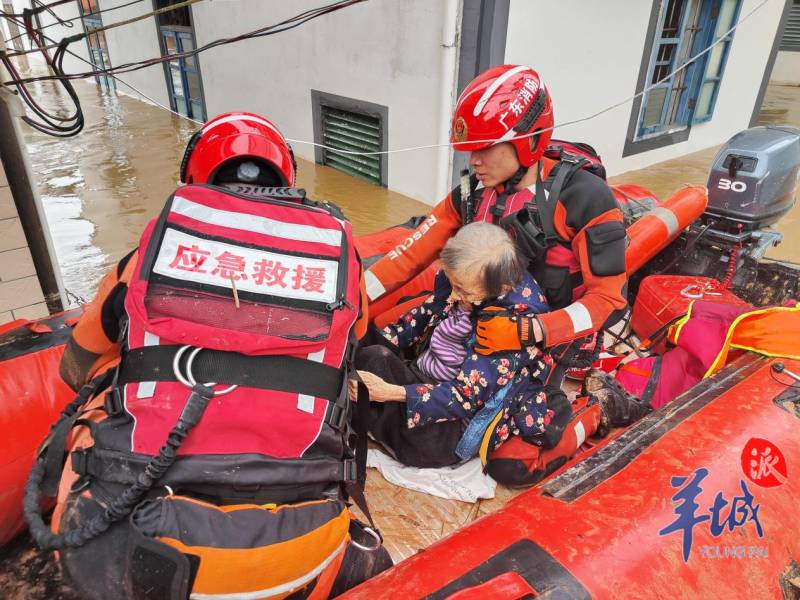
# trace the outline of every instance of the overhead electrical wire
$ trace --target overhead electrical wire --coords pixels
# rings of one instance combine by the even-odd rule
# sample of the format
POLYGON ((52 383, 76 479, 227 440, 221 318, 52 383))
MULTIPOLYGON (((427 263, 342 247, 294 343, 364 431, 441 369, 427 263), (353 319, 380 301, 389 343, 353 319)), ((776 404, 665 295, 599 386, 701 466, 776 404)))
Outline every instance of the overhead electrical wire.
MULTIPOLYGON (((55 137, 70 137, 76 135, 83 129, 85 122, 79 98, 70 81, 61 79, 60 82, 69 96, 75 108, 74 114, 68 116, 52 113, 38 103, 25 84, 19 82, 19 74, 14 65, 5 52, 0 52, 0 60, 8 71, 16 88, 23 100, 39 119, 35 120, 27 115, 22 116, 22 120, 34 129, 55 137)), ((33 27, 33 18, 37 11, 48 10, 51 5, 42 5, 36 9, 24 11, 21 24, 15 17, 7 17, 15 22, 22 25, 33 44, 35 44, 54 74, 64 74, 63 65, 64 54, 68 43, 63 40, 57 47, 52 58, 45 48, 41 33, 33 27)))
MULTIPOLYGON (((323 7, 307 11, 285 21, 230 38, 217 40, 191 51, 122 65, 90 72, 67 75, 68 80, 129 72, 164 62, 195 55, 217 46, 257 37, 261 37, 289 30, 321 15, 365 0, 346 0, 323 7), (288 22, 293 25, 284 27, 288 22), (305 16, 314 13, 309 17, 305 16)), ((631 96, 592 114, 573 120, 555 124, 553 127, 509 138, 507 141, 525 139, 544 132, 592 120, 612 110, 643 96, 698 60, 723 41, 771 0, 762 0, 718 39, 660 79, 631 96)), ((345 150, 306 140, 286 138, 291 143, 310 145, 342 154, 364 156, 387 155, 426 149, 431 149, 458 145, 458 143, 424 145, 387 150, 366 152, 345 150)), ((6 86, 39 81, 61 79, 65 76, 41 76, 0 83, 6 86)), ((155 104, 190 121, 198 122, 156 103, 155 104)), ((496 142, 495 138, 475 141, 470 143, 496 142)), ((132 86, 125 84, 139 94, 146 97, 132 86)))
MULTIPOLYGON (((133 1, 92 12, 88 12, 73 18, 63 20, 59 18, 58 22, 51 23, 43 26, 39 29, 40 32, 53 26, 62 25, 71 27, 73 22, 81 20, 85 18, 95 17, 99 15, 137 4, 145 0, 131 0, 133 1)), ((4 41, 8 44, 20 38, 24 38, 26 34, 20 33, 4 41)), ((53 43, 58 43, 54 40, 49 40, 53 43)))
MULTIPOLYGON (((172 59, 195 55, 203 51, 217 46, 255 37, 259 37, 287 30, 296 27, 311 19, 367 0, 341 0, 331 4, 306 11, 279 23, 261 28, 232 38, 217 40, 197 49, 187 52, 156 57, 142 61, 136 61, 115 67, 110 67, 114 72, 122 68, 124 73, 172 59), (301 19, 300 22, 275 32, 271 31, 276 28, 301 19), (137 68, 128 68, 133 66, 137 68)), ((135 17, 100 27, 91 29, 83 33, 68 37, 69 43, 80 40, 89 35, 128 25, 138 21, 189 6, 202 0, 186 0, 182 2, 135 17)), ((96 72, 71 74, 67 77, 74 79, 95 76, 96 72)), ((9 53, 9 57, 23 56, 36 50, 24 51, 9 53)), ((55 78, 52 76, 43 76, 29 80, 44 80, 55 78)), ((52 49, 58 45, 55 44, 45 49, 52 49)))
POLYGON ((30 13, 34 15, 46 11, 53 15, 57 20, 59 17, 53 13, 52 8, 62 5, 75 2, 72 0, 58 0, 49 4, 45 4, 36 0, 33 1, 40 6, 33 8, 27 9, 22 13, 9 13, 2 11, 4 16, 14 18, 24 18, 25 14, 30 13))
MULTIPOLYGON (((26 32, 42 54, 55 75, 35 78, 21 78, 9 58, 30 52, 8 54, 0 51, 0 58, 13 78, 10 82, 2 82, 4 86, 15 85, 28 106, 43 121, 37 122, 26 116, 22 119, 38 131, 59 137, 68 137, 76 134, 82 129, 84 122, 79 100, 72 87, 71 80, 88 76, 108 75, 113 76, 120 68, 96 69, 85 74, 69 75, 62 70, 63 58, 70 43, 85 36, 85 34, 63 38, 60 43, 49 46, 43 44, 42 39, 52 40, 32 27, 32 12, 27 10, 24 14, 26 32), (64 118, 50 114, 36 102, 26 86, 29 82, 59 80, 65 88, 76 106, 76 113, 72 117, 64 118), (47 50, 56 47, 55 60, 50 58, 47 50), (75 120, 65 127, 53 121, 67 122, 75 120)), ((297 27, 310 20, 366 0, 345 0, 306 11, 274 25, 225 40, 218 40, 194 51, 168 55, 153 59, 138 68, 194 55, 205 49, 251 37, 259 37, 276 34, 297 27)), ((144 17, 138 17, 104 27, 90 30, 89 34, 134 22, 144 17)), ((202 0, 188 0, 166 8, 173 10, 187 6, 202 0)), ((165 107, 142 94, 128 84, 121 82, 158 106, 165 107)), ((150 14, 159 14, 167 11, 163 9, 150 14)), ((8 18, 18 22, 13 16, 8 18)), ((8 13, 0 12, 8 17, 8 13)))
POLYGON ((71 28, 74 26, 71 22, 69 23, 60 18, 52 9, 50 5, 46 5, 40 0, 32 0, 32 4, 40 6, 36 7, 47 12, 56 20, 58 24, 71 28))
MULTIPOLYGON (((120 84, 128 88, 145 100, 168 112, 197 124, 202 124, 202 122, 181 114, 164 105, 114 74, 106 75, 112 78, 120 84)), ((73 51, 66 49, 65 52, 74 58, 83 62, 90 66, 95 67, 93 63, 73 51)), ((42 34, 42 37, 53 43, 55 40, 42 34)), ((138 2, 143 0, 135 0, 138 2)))

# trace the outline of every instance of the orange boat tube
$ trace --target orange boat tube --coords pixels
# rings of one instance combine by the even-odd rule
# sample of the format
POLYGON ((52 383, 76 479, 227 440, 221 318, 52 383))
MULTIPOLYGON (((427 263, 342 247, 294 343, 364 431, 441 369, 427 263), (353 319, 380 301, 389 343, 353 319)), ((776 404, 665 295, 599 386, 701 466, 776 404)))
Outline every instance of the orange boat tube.
POLYGON ((0 547, 25 528, 22 510, 22 502, 24 486, 38 449, 49 429, 64 407, 75 397, 75 393, 63 381, 59 375, 59 362, 71 329, 69 323, 81 311, 73 311, 34 322, 16 321, 0 326, 0 433, 3 439, 3 453, 0 459, 0 547))
POLYGON ((701 216, 705 210, 708 202, 707 188, 700 186, 688 186, 681 189, 633 223, 628 229, 629 245, 626 251, 626 270, 629 275, 638 270, 671 242, 679 236, 682 231, 701 216))

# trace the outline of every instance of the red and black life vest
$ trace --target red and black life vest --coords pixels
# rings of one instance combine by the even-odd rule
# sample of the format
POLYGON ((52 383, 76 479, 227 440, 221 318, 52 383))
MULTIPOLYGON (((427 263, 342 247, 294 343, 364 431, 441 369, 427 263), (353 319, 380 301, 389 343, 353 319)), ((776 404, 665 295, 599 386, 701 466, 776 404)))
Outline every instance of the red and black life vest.
MULTIPOLYGON (((541 181, 541 170, 537 170, 537 184, 534 192, 499 193, 493 188, 481 188, 472 193, 467 201, 461 201, 462 220, 466 224, 474 220, 486 220, 506 228, 514 237, 531 262, 530 270, 542 287, 552 310, 563 308, 582 296, 585 290, 580 266, 568 241, 560 238, 554 228, 555 205, 562 190, 578 170, 584 170, 606 180, 606 171, 597 152, 587 144, 552 140, 543 156, 557 162, 546 182, 541 181)), ((474 189, 478 181, 473 177, 470 187, 474 189)))
POLYGON ((292 482, 305 489, 300 496, 309 498, 309 487, 323 489, 354 477, 354 464, 345 438, 348 410, 345 370, 353 345, 352 331, 358 312, 360 266, 353 245, 350 224, 320 204, 312 204, 291 192, 286 200, 242 196, 210 186, 187 186, 174 193, 160 217, 149 224, 141 237, 139 262, 124 302, 127 322, 121 362, 106 403, 109 418, 96 425, 94 446, 85 452, 85 474, 98 478, 110 471, 134 473, 157 453, 180 416, 193 384, 216 382, 215 393, 198 424, 178 450, 178 460, 159 483, 186 489, 198 486, 207 493, 257 488, 270 502, 294 500, 291 490, 274 497, 269 488, 292 482))

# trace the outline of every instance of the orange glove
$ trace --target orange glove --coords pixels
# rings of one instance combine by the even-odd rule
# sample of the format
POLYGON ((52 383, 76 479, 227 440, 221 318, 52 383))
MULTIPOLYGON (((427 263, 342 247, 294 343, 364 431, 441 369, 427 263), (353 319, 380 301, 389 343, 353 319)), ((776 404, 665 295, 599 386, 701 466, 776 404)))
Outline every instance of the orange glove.
POLYGON ((511 317, 510 311, 496 307, 489 307, 479 312, 476 328, 476 352, 486 355, 502 351, 510 351, 522 349, 516 319, 511 317))

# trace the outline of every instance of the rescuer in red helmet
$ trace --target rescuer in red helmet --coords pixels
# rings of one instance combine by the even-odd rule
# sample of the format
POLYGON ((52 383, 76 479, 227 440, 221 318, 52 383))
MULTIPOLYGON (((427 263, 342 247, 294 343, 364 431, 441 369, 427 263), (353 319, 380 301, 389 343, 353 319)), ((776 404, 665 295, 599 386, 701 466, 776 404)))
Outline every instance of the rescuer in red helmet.
MULTIPOLYGON (((443 245, 461 226, 474 220, 494 222, 510 230, 530 260, 529 269, 544 290, 552 312, 516 319, 500 316, 482 320, 476 328, 480 352, 489 353, 539 344, 548 350, 554 362, 545 382, 553 392, 560 389, 565 372, 587 337, 620 317, 627 304, 625 262, 626 233, 621 212, 605 180, 583 169, 581 162, 570 157, 557 161, 544 157, 554 123, 553 108, 549 93, 536 72, 528 66, 506 65, 493 67, 476 77, 460 95, 452 119, 451 142, 456 150, 470 152, 469 164, 473 172, 469 195, 462 198, 462 187, 456 187, 432 212, 405 245, 377 261, 366 272, 367 294, 372 301, 398 288, 423 271, 437 257, 443 245)), ((571 413, 564 396, 553 393, 554 427, 564 426, 571 413)))
MULTIPOLYGON (((290 198, 303 197, 288 193, 297 190, 277 190, 273 188, 291 188, 295 185, 296 165, 292 151, 282 135, 269 120, 251 113, 226 113, 209 121, 190 139, 180 167, 180 181, 188 185, 207 184, 235 192, 228 197, 239 195, 268 198, 280 197, 279 206, 283 201, 282 191, 290 198)), ((130 318, 126 313, 126 295, 135 294, 134 276, 139 256, 137 248, 121 260, 100 282, 96 297, 85 309, 68 342, 60 366, 60 375, 76 391, 91 381, 96 381, 121 362, 124 367, 132 352, 120 342, 132 328, 130 318)), ((351 519, 345 527, 348 543, 339 549, 331 568, 323 574, 312 572, 306 581, 313 588, 318 577, 326 577, 325 583, 335 596, 392 565, 387 551, 379 544, 374 544, 379 535, 351 519)), ((64 476, 53 522, 69 521, 72 508, 62 498, 72 498, 68 492, 72 481, 64 476)), ((87 433, 84 428, 71 436, 67 449, 75 452, 85 444, 87 433)), ((216 218, 205 223, 211 228, 218 227, 220 232, 207 235, 227 239, 224 225, 216 218)), ((356 338, 362 337, 366 329, 366 310, 353 327, 356 338)), ((98 395, 91 392, 93 400, 118 394, 99 387, 98 395)), ((315 489, 297 491, 303 498, 314 499, 315 489)), ((333 207, 328 209, 335 220, 344 220, 338 210, 333 207)), ((165 573, 154 573, 154 580, 163 585, 165 573)), ((360 304, 366 307, 364 287, 362 278, 360 304)), ((119 584, 110 574, 106 582, 112 586, 119 584)), ((74 480, 77 472, 69 465, 63 472, 69 471, 74 480)), ((298 410, 305 410, 302 397, 298 396, 298 410)), ((231 465, 238 465, 235 455, 231 454, 231 465)), ((278 241, 280 232, 278 227, 272 234, 278 241)), ((85 527, 85 521, 70 524, 85 527)), ((310 397, 313 412, 316 398, 310 397)), ((261 487, 245 485, 242 490, 261 487)), ((295 230, 289 230, 292 235, 301 235, 295 230)), ((266 430, 265 436, 276 434, 266 430)), ((295 540, 287 536, 287 544, 295 540)), ((277 205, 276 210, 288 211, 277 205)), ((242 284, 246 283, 247 277, 243 275, 242 284)), ((204 348, 198 342, 197 351, 204 348)), ((202 221, 202 216, 195 214, 198 220, 202 221)), ((216 540, 224 545, 227 540, 216 540)), ((128 597, 122 589, 120 595, 128 597)), ((192 265, 202 267, 202 262, 192 265)), ((289 535, 281 529, 282 536, 289 535)))
MULTIPOLYGON (((187 184, 207 183, 229 188, 242 193, 257 193, 260 187, 290 187, 295 184, 296 166, 292 150, 276 127, 269 120, 251 113, 238 112, 223 114, 207 122, 188 142, 180 167, 180 182, 187 184)), ((135 250, 123 258, 101 281, 96 297, 86 309, 79 323, 74 329, 61 362, 60 375, 76 391, 98 372, 118 361, 119 349, 116 344, 119 333, 117 313, 121 310, 130 276, 135 267, 139 252, 135 250)))

